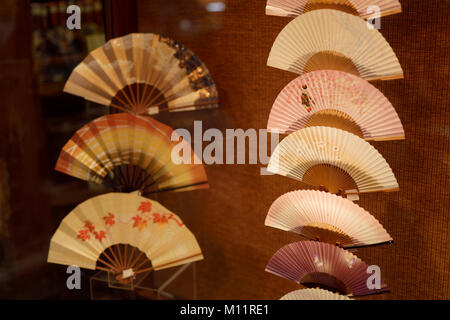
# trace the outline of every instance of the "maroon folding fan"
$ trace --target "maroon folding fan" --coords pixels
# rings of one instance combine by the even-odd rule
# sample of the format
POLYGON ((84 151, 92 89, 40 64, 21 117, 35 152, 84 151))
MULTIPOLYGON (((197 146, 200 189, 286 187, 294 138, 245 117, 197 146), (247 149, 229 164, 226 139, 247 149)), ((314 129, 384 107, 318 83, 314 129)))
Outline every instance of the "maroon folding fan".
MULTIPOLYGON (((266 271, 311 288, 321 288, 347 295, 360 296, 388 292, 389 289, 381 280, 379 288, 369 289, 368 280, 372 273, 367 271, 369 266, 356 256, 350 252, 330 244, 314 241, 301 241, 286 245, 276 252, 271 258, 266 267, 266 271)), ((373 282, 369 280, 369 285, 373 282)))

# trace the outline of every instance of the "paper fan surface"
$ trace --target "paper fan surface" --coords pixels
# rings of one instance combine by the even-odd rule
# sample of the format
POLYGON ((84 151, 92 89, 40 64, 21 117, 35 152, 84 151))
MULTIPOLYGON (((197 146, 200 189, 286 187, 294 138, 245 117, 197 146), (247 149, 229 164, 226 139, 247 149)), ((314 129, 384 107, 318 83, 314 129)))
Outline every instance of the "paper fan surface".
POLYGON ((115 191, 128 192, 138 191, 144 195, 160 191, 184 191, 208 187, 206 174, 203 166, 192 150, 189 143, 181 138, 169 127, 149 117, 135 116, 129 113, 119 113, 104 116, 96 119, 79 129, 63 148, 61 152, 55 167, 56 170, 84 180, 112 186, 115 191), (181 153, 177 152, 178 148, 184 151, 181 153))
POLYGON ((312 240, 316 240, 338 245, 345 248, 358 247, 392 242, 393 240, 377 219, 376 219, 368 212, 353 202, 342 197, 321 191, 309 190, 299 190, 284 194, 275 201, 271 206, 265 220, 265 225, 280 229, 286 231, 291 231, 302 235, 312 240))
POLYGON ((319 70, 302 75, 290 82, 279 94, 274 103, 270 113, 267 127, 269 131, 288 134, 309 126, 328 126, 346 130, 367 140, 387 140, 404 139, 405 134, 399 116, 390 102, 378 89, 366 81, 354 75, 345 72, 332 70, 319 70))
POLYGON ((330 244, 314 241, 301 241, 286 245, 276 252, 271 258, 266 267, 266 271, 308 287, 319 287, 323 289, 331 290, 343 294, 351 294, 354 296, 360 296, 388 292, 388 288, 384 283, 380 282, 380 289, 369 289, 367 282, 370 276, 367 272, 369 266, 356 256, 350 252, 330 244))
POLYGON ((280 300, 354 300, 346 296, 342 295, 326 290, 317 288, 313 289, 312 287, 308 289, 301 289, 293 291, 287 294, 280 298, 280 300))
POLYGON ((318 70, 339 70, 354 74, 368 80, 387 80, 403 78, 403 72, 395 53, 381 33, 375 28, 370 29, 367 22, 356 16, 334 10, 325 9, 312 11, 299 16, 290 22, 278 35, 272 47, 268 60, 267 65, 300 74, 318 70))
POLYGON ((89 269, 110 269, 111 272, 116 273, 132 269, 135 274, 144 271, 137 266, 138 256, 133 248, 139 249, 146 257, 151 265, 151 270, 158 270, 183 264, 203 259, 201 250, 194 236, 183 223, 180 218, 157 202, 131 194, 119 193, 110 193, 89 199, 78 206, 65 217, 51 239, 48 257, 48 262, 66 265, 73 265, 89 269), (116 245, 123 244, 128 246, 125 252, 118 251, 116 245), (101 254, 105 254, 109 257, 100 261, 101 254))
POLYGON ((218 96, 215 84, 207 68, 195 54, 176 41, 154 34, 134 33, 108 41, 105 45, 94 50, 75 68, 66 83, 64 91, 97 103, 140 114, 154 114, 160 111, 182 111, 218 107, 218 96))
POLYGON ((378 151, 369 143, 353 134, 339 129, 328 127, 309 127, 297 131, 289 135, 280 142, 271 156, 268 167, 268 171, 302 181, 310 185, 332 193, 346 194, 385 191, 399 191, 399 186, 390 166, 378 151))
POLYGON ((289 17, 294 17, 309 11, 328 8, 338 10, 357 15, 365 19, 373 17, 374 11, 372 6, 377 6, 381 17, 398 13, 402 11, 400 2, 397 0, 268 0, 266 7, 266 14, 271 15, 289 17))

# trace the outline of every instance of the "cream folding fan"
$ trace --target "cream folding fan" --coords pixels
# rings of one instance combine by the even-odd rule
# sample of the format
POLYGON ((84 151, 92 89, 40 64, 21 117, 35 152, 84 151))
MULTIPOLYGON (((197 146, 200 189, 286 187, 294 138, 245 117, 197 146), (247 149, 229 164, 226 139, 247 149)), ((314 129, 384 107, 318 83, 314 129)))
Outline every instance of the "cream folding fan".
POLYGON ((332 70, 320 70, 305 74, 293 80, 280 92, 273 105, 269 118, 267 127, 269 131, 289 134, 299 129, 311 126, 329 126, 345 130, 368 140, 387 140, 404 139, 404 130, 398 115, 391 103, 377 88, 359 77, 345 72, 332 70))
POLYGON ((302 235, 307 238, 338 245, 345 248, 361 247, 378 244, 391 243, 393 239, 378 221, 368 212, 351 201, 336 195, 320 191, 308 190, 299 190, 284 194, 275 201, 271 206, 265 220, 265 225, 280 229, 286 231, 291 231, 302 235))
POLYGON ((181 138, 169 127, 149 117, 135 116, 129 113, 119 113, 100 117, 79 129, 63 148, 58 159, 55 169, 59 171, 81 179, 97 183, 103 183, 120 192, 129 192, 138 191, 143 195, 161 191, 184 191, 208 187, 207 177, 203 166, 192 150, 189 143, 181 138), (182 149, 182 154, 176 151, 182 149))
POLYGON ((358 15, 363 18, 367 19, 373 16, 375 8, 379 10, 380 16, 386 16, 402 12, 400 1, 396 0, 268 0, 266 7, 266 14, 271 15, 289 17, 294 17, 309 11, 321 9, 333 9, 343 11, 351 14, 358 15))
POLYGON ((328 127, 309 127, 294 132, 281 141, 273 153, 269 162, 268 171, 302 181, 307 184, 321 188, 322 190, 343 195, 348 194, 382 191, 398 191, 399 187, 396 179, 389 165, 379 152, 367 142, 353 134, 339 129, 328 127))
POLYGON ((297 17, 286 26, 280 33, 273 44, 268 60, 267 65, 300 74, 306 73, 317 70, 339 70, 357 75, 367 80, 387 80, 403 78, 403 72, 395 53, 380 32, 374 28, 370 29, 365 21, 353 15, 334 10, 325 9, 309 12, 297 17))
POLYGON ((371 273, 367 272, 369 266, 356 256, 348 251, 330 244, 314 241, 301 241, 286 245, 277 251, 271 258, 266 267, 266 271, 310 288, 315 288, 317 287, 346 295, 359 296, 382 293, 389 291, 388 287, 381 281, 379 287, 369 288, 368 284, 371 273))
POLYGON ((163 269, 203 259, 201 250, 194 236, 183 223, 180 218, 157 202, 131 194, 117 193, 110 193, 89 199, 78 206, 64 218, 51 240, 48 258, 48 262, 66 265, 75 265, 82 268, 103 270, 114 273, 121 280, 147 271, 163 269))
POLYGON ((301 289, 293 291, 287 294, 280 298, 280 300, 354 300, 346 296, 338 294, 327 290, 317 288, 313 289, 312 287, 308 289, 301 289))
POLYGON ((176 41, 154 34, 135 33, 108 41, 105 45, 92 51, 81 64, 74 69, 65 86, 64 91, 104 105, 111 106, 124 111, 130 111, 137 114, 154 114, 160 111, 182 111, 218 107, 218 96, 215 84, 208 70, 195 54, 176 41))

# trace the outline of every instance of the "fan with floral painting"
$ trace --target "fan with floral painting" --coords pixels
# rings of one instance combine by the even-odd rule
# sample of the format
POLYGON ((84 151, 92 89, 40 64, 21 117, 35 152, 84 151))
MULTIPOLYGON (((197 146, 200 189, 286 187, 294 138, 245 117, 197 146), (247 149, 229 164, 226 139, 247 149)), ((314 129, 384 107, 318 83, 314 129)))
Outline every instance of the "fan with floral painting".
POLYGON ((133 194, 121 193, 109 193, 92 198, 80 204, 65 217, 51 239, 47 262, 68 265, 75 265, 82 268, 102 270, 114 274, 118 280, 128 279, 145 272, 154 271, 176 266, 203 259, 202 252, 194 236, 178 216, 157 202, 133 194))
POLYGON ((362 78, 345 72, 333 70, 319 70, 304 74, 291 81, 278 95, 271 109, 267 126, 269 131, 289 134, 303 128, 313 126, 326 126, 338 128, 352 133, 366 140, 375 140, 379 141, 405 139, 405 134, 401 121, 391 102, 374 86, 362 78))

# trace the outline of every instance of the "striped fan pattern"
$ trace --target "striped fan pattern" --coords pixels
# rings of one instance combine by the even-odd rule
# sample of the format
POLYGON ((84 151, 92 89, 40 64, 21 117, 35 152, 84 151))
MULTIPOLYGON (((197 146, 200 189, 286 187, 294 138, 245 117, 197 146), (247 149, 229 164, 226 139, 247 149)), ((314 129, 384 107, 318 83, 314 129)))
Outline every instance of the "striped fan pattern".
POLYGON ((133 33, 128 35, 110 40, 103 46, 92 51, 73 71, 66 83, 64 91, 97 103, 138 114, 155 114, 161 111, 183 111, 218 107, 218 96, 215 84, 207 68, 195 54, 176 41, 156 34, 133 33))
POLYGON ((207 177, 203 166, 192 150, 190 144, 177 135, 171 128, 149 117, 137 116, 127 113, 120 113, 108 115, 98 118, 79 129, 63 148, 58 159, 55 170, 88 181, 105 184, 113 187, 115 191, 130 192, 138 190, 144 195, 160 191, 185 191, 208 187, 207 177), (175 148, 191 151, 189 155, 172 152, 175 148))

